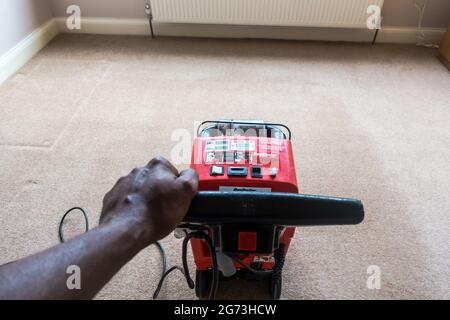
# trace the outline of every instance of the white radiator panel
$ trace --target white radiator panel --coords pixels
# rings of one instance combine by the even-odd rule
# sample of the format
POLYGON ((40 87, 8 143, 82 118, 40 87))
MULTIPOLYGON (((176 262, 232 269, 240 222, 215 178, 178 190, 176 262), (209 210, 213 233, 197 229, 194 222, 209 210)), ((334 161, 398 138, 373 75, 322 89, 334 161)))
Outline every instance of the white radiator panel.
POLYGON ((169 23, 197 23, 220 24, 255 25, 288 26, 331 27, 356 28, 365 28, 368 16, 367 9, 370 5, 377 5, 382 7, 384 0, 151 0, 154 21, 169 23))

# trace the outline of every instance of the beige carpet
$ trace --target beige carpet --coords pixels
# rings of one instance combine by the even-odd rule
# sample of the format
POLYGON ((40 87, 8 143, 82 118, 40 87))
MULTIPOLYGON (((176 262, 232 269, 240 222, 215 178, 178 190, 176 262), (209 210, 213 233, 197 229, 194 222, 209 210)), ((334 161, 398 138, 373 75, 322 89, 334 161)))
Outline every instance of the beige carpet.
MULTIPOLYGON (((303 192, 362 198, 366 209, 366 220, 361 226, 308 228, 298 230, 287 259, 284 276, 283 297, 289 299, 383 299, 450 298, 450 73, 437 61, 435 50, 399 45, 333 44, 251 40, 157 39, 130 37, 61 35, 0 88, 0 263, 5 263, 57 243, 57 224, 65 210, 76 205, 88 208, 93 224, 97 221, 103 195, 119 177, 159 153, 169 157, 176 142, 171 139, 172 132, 180 127, 193 131, 196 121, 224 118, 252 118, 285 123, 292 128, 298 178, 303 192), (370 290, 366 287, 367 267, 374 264, 381 268, 381 290, 370 290)), ((98 298, 149 299, 160 274, 160 258, 155 248, 148 248, 127 265, 100 294, 98 298)), ((265 284, 233 282, 221 284, 220 296, 226 298, 267 297, 265 284)), ((189 299, 196 297, 187 287, 180 274, 172 274, 164 287, 160 298, 189 299)), ((180 264, 181 243, 171 236, 164 240, 171 264, 180 264)), ((81 220, 73 217, 70 222, 71 232, 81 231, 81 220)))

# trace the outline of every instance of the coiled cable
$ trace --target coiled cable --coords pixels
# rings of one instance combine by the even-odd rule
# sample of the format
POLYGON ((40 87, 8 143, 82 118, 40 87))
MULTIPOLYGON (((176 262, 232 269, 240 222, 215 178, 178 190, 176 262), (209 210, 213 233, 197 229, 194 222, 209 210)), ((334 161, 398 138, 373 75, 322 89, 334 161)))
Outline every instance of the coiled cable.
MULTIPOLYGON (((155 244, 162 257, 162 269, 161 276, 156 289, 153 294, 153 299, 157 299, 163 284, 169 274, 176 270, 180 271, 183 274, 190 289, 194 289, 195 285, 189 273, 189 269, 187 259, 187 249, 189 241, 193 238, 203 239, 207 243, 213 262, 213 269, 212 271, 213 275, 211 287, 209 295, 209 299, 212 300, 215 298, 217 292, 219 276, 217 257, 215 252, 215 248, 210 237, 204 231, 194 231, 196 232, 187 233, 183 241, 182 248, 182 261, 183 267, 175 266, 168 269, 167 264, 167 256, 163 246, 158 240, 155 244)), ((63 228, 65 220, 70 213, 78 209, 82 213, 85 223, 85 232, 89 232, 89 221, 87 212, 82 207, 74 207, 65 212, 60 221, 58 228, 58 234, 60 243, 64 243, 65 241, 63 228)))

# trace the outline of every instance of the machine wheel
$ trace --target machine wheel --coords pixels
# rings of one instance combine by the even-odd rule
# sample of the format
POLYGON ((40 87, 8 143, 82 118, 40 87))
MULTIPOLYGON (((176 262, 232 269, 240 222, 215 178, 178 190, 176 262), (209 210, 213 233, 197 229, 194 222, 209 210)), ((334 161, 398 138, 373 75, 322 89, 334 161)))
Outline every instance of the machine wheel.
POLYGON ((208 297, 212 282, 212 274, 210 270, 202 271, 196 270, 195 286, 195 290, 196 296, 200 299, 207 299, 208 297))
POLYGON ((271 277, 270 284, 270 293, 273 300, 279 300, 281 295, 282 287, 282 279, 281 272, 280 274, 274 275, 271 277))

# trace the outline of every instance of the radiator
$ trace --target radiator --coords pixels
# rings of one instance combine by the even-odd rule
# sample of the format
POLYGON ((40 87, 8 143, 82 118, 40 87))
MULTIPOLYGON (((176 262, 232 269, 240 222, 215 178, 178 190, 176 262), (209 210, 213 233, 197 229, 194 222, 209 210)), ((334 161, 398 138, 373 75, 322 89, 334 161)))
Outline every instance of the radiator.
POLYGON ((154 22, 171 23, 193 23, 216 24, 257 25, 286 26, 322 27, 365 28, 368 16, 367 9, 370 5, 377 5, 381 8, 385 0, 151 0, 154 22))

